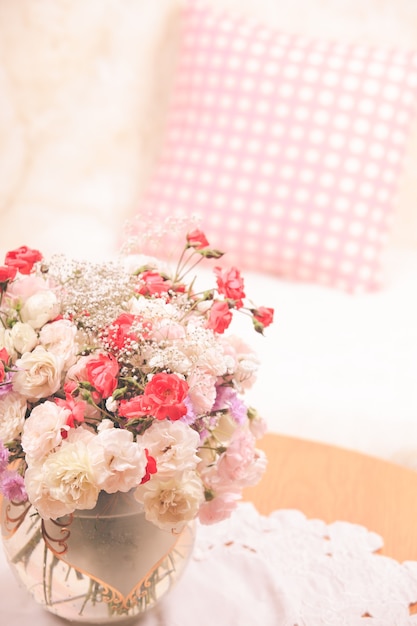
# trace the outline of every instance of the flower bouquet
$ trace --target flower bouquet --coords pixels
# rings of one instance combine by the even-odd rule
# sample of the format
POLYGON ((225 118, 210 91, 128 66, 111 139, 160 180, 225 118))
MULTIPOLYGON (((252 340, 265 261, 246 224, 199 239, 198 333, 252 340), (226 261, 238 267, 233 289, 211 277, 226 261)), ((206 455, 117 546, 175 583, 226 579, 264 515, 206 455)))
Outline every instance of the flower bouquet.
POLYGON ((234 314, 245 314, 258 333, 272 322, 274 310, 248 303, 239 269, 214 267, 213 287, 197 289, 195 276, 189 281, 190 271, 203 259, 219 260, 223 253, 210 247, 204 233, 196 228, 188 233, 176 268, 170 273, 158 260, 148 259, 138 267, 134 255, 99 264, 80 262, 56 255, 47 263, 40 252, 24 246, 8 253, 0 272, 0 490, 8 501, 25 512, 18 516, 8 515, 8 521, 29 516, 42 522, 42 535, 49 538, 44 521, 57 519, 60 530, 69 528, 71 516, 95 509, 103 496, 130 494, 148 522, 162 530, 178 536, 194 518, 208 525, 228 517, 236 506, 244 487, 257 483, 266 467, 265 455, 256 448, 256 439, 264 433, 265 423, 255 410, 246 406, 241 396, 254 381, 258 363, 254 353, 239 337, 229 333, 234 314))

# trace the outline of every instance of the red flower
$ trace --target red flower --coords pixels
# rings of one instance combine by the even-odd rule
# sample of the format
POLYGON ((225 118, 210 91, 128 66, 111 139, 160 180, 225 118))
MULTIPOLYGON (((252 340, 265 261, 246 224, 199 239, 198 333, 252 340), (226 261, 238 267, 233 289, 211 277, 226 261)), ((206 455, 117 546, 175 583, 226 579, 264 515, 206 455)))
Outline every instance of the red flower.
POLYGON ((188 233, 186 237, 187 241, 188 247, 192 247, 198 250, 208 247, 209 243, 205 235, 202 231, 198 229, 194 229, 194 230, 188 233))
POLYGON ((130 400, 122 400, 120 404, 118 412, 120 416, 129 419, 147 416, 152 416, 159 420, 168 419, 174 421, 186 414, 187 409, 183 401, 186 397, 188 393, 188 384, 182 379, 175 374, 160 373, 155 375, 145 387, 143 395, 136 396, 130 400))
POLYGON ((185 380, 175 374, 157 373, 146 386, 144 390, 144 397, 152 404, 152 415, 159 420, 168 419, 175 421, 179 419, 186 414, 187 410, 184 401, 188 393, 188 385, 185 380))
POLYGON ((0 351, 0 383, 4 382, 6 374, 5 366, 8 362, 10 357, 8 352, 6 348, 2 348, 0 351))
POLYGON ((130 420, 131 419, 143 417, 147 416, 152 415, 153 408, 154 406, 147 396, 141 395, 136 396, 129 400, 121 400, 118 411, 119 416, 123 417, 130 420))
POLYGON ((142 317, 127 313, 122 313, 114 322, 103 331, 103 338, 107 340, 113 350, 120 350, 125 347, 131 342, 138 342, 138 336, 132 331, 132 327, 135 323, 138 332, 141 331, 141 338, 147 338, 148 332, 152 328, 152 324, 148 321, 144 322, 142 317))
POLYGON ((14 279, 16 275, 17 271, 17 269, 12 267, 6 266, 0 266, 0 291, 5 291, 6 288, 9 281, 14 279))
POLYGON ((128 340, 135 340, 135 336, 130 331, 135 318, 134 314, 123 313, 106 329, 105 334, 112 347, 120 349, 124 347, 128 340))
POLYGON ((72 395, 75 390, 77 390, 78 386, 77 382, 76 382, 72 380, 69 380, 65 382, 64 387, 63 386, 66 395, 72 395))
POLYGON ((87 378, 89 382, 103 398, 109 398, 117 386, 117 378, 119 371, 119 366, 117 361, 112 355, 100 354, 97 357, 87 362, 86 367, 87 378))
POLYGON ((145 474, 142 479, 140 484, 143 484, 149 481, 151 477, 151 475, 156 473, 157 471, 157 464, 155 458, 150 455, 148 449, 145 448, 145 452, 147 460, 147 466, 146 464, 145 474))
POLYGON ((269 326, 273 322, 274 312, 273 308, 264 307, 260 307, 252 312, 255 320, 261 324, 264 328, 269 326))
POLYGON ((55 398, 55 403, 60 406, 70 411, 70 414, 67 419, 66 424, 71 428, 75 428, 75 422, 80 423, 84 422, 84 418, 87 407, 87 403, 83 400, 74 399, 70 393, 66 393, 66 399, 55 398))
POLYGON ((6 348, 2 348, 0 351, 0 361, 1 361, 7 364, 10 358, 10 356, 6 348))
POLYGON ((238 269, 234 267, 228 270, 223 270, 219 267, 213 268, 217 278, 217 284, 219 293, 224 295, 227 298, 235 301, 236 308, 240 308, 244 305, 242 300, 245 296, 243 278, 242 278, 238 269))
POLYGON ((37 250, 31 249, 26 246, 22 246, 14 250, 10 251, 6 254, 4 263, 8 266, 17 269, 22 274, 29 274, 31 271, 35 263, 42 260, 42 254, 37 250))
POLYGON ((185 284, 183 283, 177 282, 172 284, 172 290, 176 293, 185 293, 187 288, 185 284))
POLYGON ((171 281, 165 279, 162 275, 155 271, 148 270, 140 274, 140 279, 141 283, 140 287, 136 290, 139 294, 147 296, 152 295, 158 295, 162 293, 167 293, 171 289, 172 285, 171 281))
POLYGON ((205 327, 212 330, 217 333, 222 334, 229 326, 232 320, 232 313, 229 308, 227 302, 215 301, 211 307, 209 313, 209 317, 206 323, 205 327))

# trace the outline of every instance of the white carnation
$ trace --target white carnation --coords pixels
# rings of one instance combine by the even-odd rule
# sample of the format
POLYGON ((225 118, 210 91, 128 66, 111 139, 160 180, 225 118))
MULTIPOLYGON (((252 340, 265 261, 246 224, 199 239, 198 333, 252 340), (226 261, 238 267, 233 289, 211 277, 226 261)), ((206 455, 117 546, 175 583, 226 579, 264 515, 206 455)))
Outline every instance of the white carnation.
POLYGON ((20 436, 24 424, 27 405, 26 398, 15 392, 11 392, 0 397, 0 440, 6 443, 20 436))
POLYGON ((53 320, 59 313, 59 304, 56 295, 51 291, 44 290, 33 294, 25 301, 21 309, 20 314, 22 321, 31 325, 35 330, 40 328, 49 321, 53 320))
POLYGON ((110 420, 104 420, 100 425, 98 435, 92 439, 89 447, 91 456, 97 471, 97 483, 99 487, 108 493, 114 493, 118 491, 126 492, 140 484, 146 470, 147 460, 144 448, 138 443, 134 442, 132 433, 126 430, 114 428, 110 420))
POLYGON ((17 322, 12 328, 10 332, 10 338, 13 344, 15 351, 21 354, 32 351, 38 342, 38 338, 37 334, 30 324, 21 322, 17 322))
POLYGON ((197 450, 200 444, 200 439, 199 434, 184 423, 180 421, 171 422, 167 420, 155 421, 145 432, 141 438, 142 445, 148 449, 150 455, 156 459, 158 471, 158 476, 171 477, 184 472, 195 469, 200 459, 197 455, 197 450))
POLYGON ((43 346, 37 346, 32 352, 23 354, 21 358, 17 360, 16 365, 17 371, 14 375, 13 380, 13 389, 32 401, 47 397, 59 390, 62 370, 62 359, 49 352, 43 346))
POLYGON ((77 330, 75 325, 70 320, 61 319, 48 324, 41 329, 39 337, 42 345, 50 352, 62 358, 64 368, 67 369, 75 363, 77 347, 76 346, 76 336, 77 330))
POLYGON ((66 428, 66 424, 70 411, 50 401, 47 401, 38 405, 33 408, 30 415, 24 423, 22 437, 22 446, 29 464, 41 462, 62 443, 62 431, 66 428))

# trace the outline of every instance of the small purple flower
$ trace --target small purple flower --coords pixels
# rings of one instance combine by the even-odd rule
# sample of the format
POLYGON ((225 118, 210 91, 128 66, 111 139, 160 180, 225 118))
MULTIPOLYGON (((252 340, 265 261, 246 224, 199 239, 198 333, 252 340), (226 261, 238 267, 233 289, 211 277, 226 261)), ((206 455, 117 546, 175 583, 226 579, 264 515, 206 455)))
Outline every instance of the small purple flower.
POLYGON ((4 445, 2 441, 0 439, 0 475, 6 470, 8 465, 9 459, 9 451, 4 445))
POLYGON ((7 372, 3 381, 0 385, 0 397, 1 397, 13 390, 12 374, 11 372, 7 372))
POLYGON ((213 406, 212 411, 222 410, 223 409, 228 408, 231 397, 236 395, 235 391, 232 387, 226 386, 216 386, 216 398, 213 406))
POLYGON ((244 424, 247 417, 247 408, 244 402, 236 395, 230 401, 230 410, 233 417, 236 422, 240 425, 244 424))
POLYGON ((216 399, 212 409, 214 411, 221 410, 226 408, 229 409, 234 419, 238 424, 242 424, 245 422, 247 415, 247 407, 237 395, 236 391, 232 387, 224 386, 219 386, 217 389, 216 399))
POLYGON ((21 475, 14 471, 4 471, 0 477, 0 492, 9 500, 13 502, 23 502, 28 499, 24 483, 24 479, 21 475))
POLYGON ((181 421, 188 425, 192 425, 196 421, 197 417, 192 404, 191 401, 187 395, 183 402, 187 409, 187 414, 180 418, 180 422, 181 421))

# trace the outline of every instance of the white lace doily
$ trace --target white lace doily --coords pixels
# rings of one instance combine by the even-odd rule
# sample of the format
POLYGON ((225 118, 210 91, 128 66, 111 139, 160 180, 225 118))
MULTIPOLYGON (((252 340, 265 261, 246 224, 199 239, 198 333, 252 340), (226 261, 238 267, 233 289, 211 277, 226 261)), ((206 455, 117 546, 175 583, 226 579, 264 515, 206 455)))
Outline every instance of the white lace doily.
POLYGON ((379 536, 358 525, 340 521, 329 525, 319 520, 309 520, 299 511, 277 511, 268 517, 262 516, 249 503, 242 503, 231 519, 213 526, 199 526, 194 554, 182 579, 158 609, 139 623, 148 626, 214 626, 251 626, 258 624, 265 626, 407 626, 417 625, 417 615, 410 615, 409 605, 417 601, 417 562, 400 563, 390 558, 375 553, 384 543, 379 536))
MULTIPOLYGON (((267 517, 260 515, 250 503, 242 503, 230 519, 213 526, 198 526, 195 550, 183 577, 157 608, 134 621, 135 626, 262 626, 417 626, 417 615, 410 615, 409 605, 417 601, 417 562, 400 563, 390 558, 375 553, 384 543, 379 536, 360 526, 341 521, 331 524, 316 520, 308 520, 299 511, 278 511, 267 517)), ((35 603, 29 595, 17 586, 5 561, 0 557, 0 611, 2 623, 12 626, 62 626, 62 621, 35 603)))

